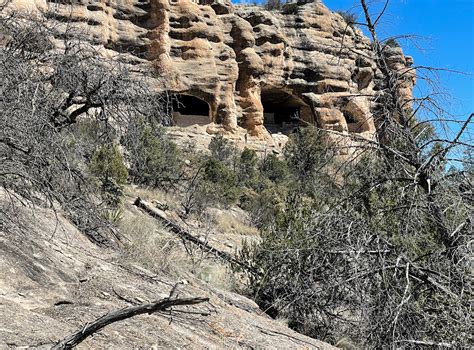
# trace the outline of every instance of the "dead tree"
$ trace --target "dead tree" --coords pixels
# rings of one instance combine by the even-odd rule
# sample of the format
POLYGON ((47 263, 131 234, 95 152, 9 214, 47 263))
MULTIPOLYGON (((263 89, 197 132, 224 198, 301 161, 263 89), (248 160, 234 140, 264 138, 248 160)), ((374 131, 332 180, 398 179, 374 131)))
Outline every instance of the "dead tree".
MULTIPOLYGON (((94 242, 104 245, 115 245, 110 223, 103 219, 102 213, 108 209, 87 169, 94 151, 102 146, 118 143, 119 136, 133 118, 138 117, 151 119, 159 123, 168 119, 163 106, 165 97, 152 90, 145 77, 134 75, 120 59, 120 55, 114 60, 103 57, 94 45, 88 42, 72 24, 59 24, 44 17, 4 10, 0 15, 0 34, 2 41, 0 48, 0 119, 2 127, 0 131, 0 160, 2 167, 0 174, 1 187, 11 196, 26 199, 23 203, 61 208, 78 228, 94 242)), ((14 214, 2 211, 0 215, 6 224, 6 230, 11 231, 18 227, 14 214)))
POLYGON ((110 312, 103 316, 87 324, 74 333, 59 341, 52 349, 70 349, 76 346, 95 333, 99 331, 108 325, 120 321, 139 315, 146 314, 150 315, 159 311, 165 311, 174 306, 196 305, 210 300, 207 298, 194 297, 196 298, 182 298, 178 299, 166 298, 148 304, 144 304, 133 306, 110 312))
MULTIPOLYGON (((468 347, 473 340, 470 333, 472 289, 471 267, 473 222, 472 199, 472 167, 448 171, 443 166, 455 148, 473 149, 472 141, 463 139, 472 125, 473 115, 468 116, 452 139, 435 137, 421 142, 413 129, 420 125, 428 125, 428 121, 416 120, 415 110, 408 108, 413 101, 406 101, 400 96, 399 85, 406 71, 394 71, 388 64, 384 45, 378 39, 376 29, 388 5, 388 0, 378 18, 372 21, 366 1, 360 0, 373 41, 373 53, 383 88, 374 97, 376 107, 372 111, 379 127, 376 140, 365 140, 353 135, 338 135, 338 140, 345 138, 356 140, 359 150, 355 160, 343 161, 332 156, 340 145, 334 142, 328 146, 321 134, 328 135, 329 131, 301 132, 302 139, 292 144, 294 159, 315 159, 317 171, 305 172, 292 184, 295 190, 287 196, 283 215, 268 226, 262 237, 262 243, 242 257, 260 268, 261 276, 250 276, 250 288, 258 304, 273 316, 288 318, 290 326, 313 337, 335 343, 343 338, 361 348, 384 348, 433 346, 460 348, 468 347), (322 147, 306 147, 317 138, 322 147), (439 139, 437 147, 431 146, 439 139)), ((445 118, 440 114, 434 114, 433 119, 440 122, 445 118)), ((428 97, 413 102, 423 103, 429 101, 428 97)))
MULTIPOLYGON (((445 246, 449 255, 456 259, 455 249, 459 243, 458 236, 452 234, 446 226, 446 218, 438 203, 439 202, 435 189, 438 184, 434 174, 439 170, 439 166, 452 148, 459 145, 460 138, 472 122, 474 114, 470 115, 464 122, 456 136, 452 140, 448 140, 446 145, 426 159, 422 158, 423 149, 414 138, 412 128, 409 122, 414 116, 410 114, 407 102, 402 100, 398 91, 398 86, 402 72, 394 72, 388 65, 384 49, 376 34, 376 27, 388 6, 390 1, 386 0, 382 11, 375 21, 372 20, 366 0, 361 0, 361 4, 365 17, 367 27, 372 37, 377 66, 383 74, 385 83, 385 89, 382 93, 384 101, 388 102, 388 114, 385 109, 377 118, 382 119, 382 125, 387 124, 396 125, 390 132, 385 127, 377 132, 384 134, 381 141, 383 142, 390 138, 399 139, 401 135, 406 143, 404 153, 405 157, 400 160, 415 170, 409 180, 417 184, 427 195, 431 212, 438 236, 445 246)), ((389 153, 387 159, 392 159, 398 155, 388 146, 384 151, 389 153)))
POLYGON ((139 197, 134 201, 134 205, 143 210, 152 217, 160 221, 167 229, 176 234, 186 242, 191 243, 203 251, 211 254, 221 259, 234 266, 242 269, 251 271, 254 273, 259 273, 255 268, 240 261, 228 253, 217 249, 213 247, 206 242, 201 240, 176 223, 169 219, 158 209, 153 208, 150 204, 144 201, 139 197))

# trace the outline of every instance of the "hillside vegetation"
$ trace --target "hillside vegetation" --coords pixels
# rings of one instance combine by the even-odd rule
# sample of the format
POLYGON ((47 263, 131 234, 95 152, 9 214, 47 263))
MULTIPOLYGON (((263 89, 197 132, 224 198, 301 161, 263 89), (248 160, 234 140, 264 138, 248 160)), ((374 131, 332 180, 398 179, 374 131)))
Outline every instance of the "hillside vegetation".
MULTIPOLYGON (((462 139, 472 120, 472 114, 451 141, 436 136, 436 128, 398 98, 397 77, 385 64, 384 45, 379 43, 366 10, 368 26, 373 32, 374 49, 386 84, 376 115, 378 130, 374 140, 339 134, 313 126, 301 127, 293 133, 281 156, 257 153, 249 149, 239 150, 221 134, 214 136, 207 152, 196 152, 192 145, 178 148, 167 134, 170 96, 155 92, 143 75, 136 74, 115 60, 106 59, 72 30, 62 33, 45 22, 2 15, 0 23, 5 42, 0 48, 1 114, 0 144, 2 196, 2 245, 5 267, 21 266, 20 282, 13 282, 9 273, 3 272, 7 308, 21 305, 13 285, 34 284, 40 291, 32 292, 37 321, 13 319, 20 329, 34 333, 29 340, 50 345, 60 339, 53 328, 63 328, 67 319, 69 331, 115 307, 155 300, 156 294, 169 299, 179 277, 192 281, 185 293, 192 296, 208 292, 212 303, 185 310, 197 318, 181 320, 179 311, 172 309, 166 319, 132 321, 129 338, 124 337, 125 326, 96 337, 95 346, 133 346, 132 338, 144 346, 152 344, 153 332, 171 325, 178 336, 164 339, 160 346, 239 347, 331 347, 306 336, 346 348, 396 348, 439 347, 468 348, 473 342, 471 329, 473 200, 472 144, 462 139), (188 242, 132 204, 136 197, 144 198, 203 242, 236 258, 241 264, 227 263, 199 246, 188 242), (216 301, 222 313, 208 321, 201 321, 216 301), (466 151, 454 167, 450 155, 456 147, 466 151), (247 327, 254 324, 264 329, 257 342, 247 327), (42 301, 39 285, 51 283, 52 292, 42 301), (47 337, 33 332, 45 321, 48 327, 47 337), (71 235, 72 246, 56 235, 71 235), (74 281, 78 273, 89 272, 83 281, 74 281), (153 279, 166 276, 158 289, 153 279), (114 290, 121 302, 109 300, 114 290), (140 327, 150 342, 140 340, 140 327), (265 336, 279 336, 278 345, 265 336), (39 218, 37 223, 28 214, 31 210, 39 218), (260 310, 238 292, 254 300, 260 310), (83 286, 75 292, 69 283, 83 286), (306 337, 288 330, 282 322, 306 337), (356 137, 349 145, 344 137, 356 137), (86 310, 79 306, 89 298, 86 310), (64 272, 55 265, 69 267, 64 272), (270 318, 279 319, 278 327, 270 318)), ((19 308, 18 314, 26 320, 31 310, 19 308)), ((10 334, 11 344, 19 346, 18 337, 10 334)), ((16 316, 3 311, 2 320, 16 316)))

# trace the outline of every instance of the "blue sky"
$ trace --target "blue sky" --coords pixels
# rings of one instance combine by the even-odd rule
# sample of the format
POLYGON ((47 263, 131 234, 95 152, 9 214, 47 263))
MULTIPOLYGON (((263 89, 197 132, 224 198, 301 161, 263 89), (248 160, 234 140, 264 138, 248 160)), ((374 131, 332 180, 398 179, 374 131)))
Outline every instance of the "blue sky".
MULTIPOLYGON (((443 71, 429 78, 434 78, 440 93, 439 103, 451 116, 445 115, 445 118, 454 119, 461 121, 466 119, 468 115, 474 112, 474 0, 391 0, 385 15, 378 28, 379 39, 401 35, 416 35, 417 39, 399 40, 405 54, 413 56, 415 66, 427 66, 441 68, 466 73, 460 74, 443 71)), ((350 11, 360 16, 359 21, 364 22, 359 0, 322 0, 333 11, 339 10, 350 11)), ((440 137, 452 139, 459 129, 461 124, 453 122, 444 124, 435 124, 440 137)), ((434 90, 420 78, 414 92, 416 97, 425 96, 434 90)), ((385 1, 381 0, 367 0, 376 18, 385 1)), ((462 139, 470 144, 474 143, 474 124, 471 124, 462 139)), ((458 148, 451 151, 453 159, 462 157, 462 149, 458 148)), ((432 119, 432 115, 426 114, 422 118, 432 119)), ((424 72, 420 71, 419 76, 424 72)))
MULTIPOLYGON (((463 72, 470 75, 457 74, 444 72, 439 74, 439 83, 441 90, 449 95, 444 102, 446 108, 460 118, 474 112, 474 0, 391 0, 388 10, 378 29, 380 39, 397 35, 417 35, 417 39, 399 40, 405 53, 414 57, 415 65, 437 67, 463 72)), ((348 10, 360 16, 360 21, 363 22, 363 16, 358 0, 322 0, 332 10, 348 10)), ((383 1, 367 0, 372 7, 374 15, 377 15, 383 1)), ((421 80, 417 93, 422 94, 426 88, 421 80)))
MULTIPOLYGON (((435 67, 464 72, 466 75, 443 72, 439 72, 438 85, 442 93, 446 93, 441 101, 442 106, 458 119, 465 119, 470 113, 474 112, 474 0, 391 0, 387 12, 378 26, 379 40, 390 36, 407 35, 417 35, 417 40, 399 40, 406 54, 414 57, 415 65, 435 67)), ((325 5, 333 11, 339 10, 352 12, 360 16, 358 21, 365 22, 359 0, 322 0, 325 5)), ((383 0, 367 0, 375 17, 384 3, 383 0)), ((419 96, 426 94, 428 87, 421 79, 414 93, 419 96)), ((451 135, 457 131, 457 124, 451 124, 447 133, 451 135)))

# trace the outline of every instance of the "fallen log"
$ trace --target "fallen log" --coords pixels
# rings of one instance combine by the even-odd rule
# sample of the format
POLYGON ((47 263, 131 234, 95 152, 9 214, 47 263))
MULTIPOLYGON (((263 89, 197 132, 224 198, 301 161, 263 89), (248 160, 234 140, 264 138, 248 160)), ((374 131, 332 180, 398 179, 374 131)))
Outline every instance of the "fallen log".
POLYGON ((82 327, 74 333, 59 341, 52 349, 71 349, 79 344, 93 334, 110 324, 142 314, 152 314, 158 311, 164 311, 173 306, 186 305, 193 305, 209 301, 209 298, 195 297, 193 298, 186 298, 174 299, 166 298, 151 303, 138 305, 125 308, 111 312, 82 327))
POLYGON ((140 208, 154 218, 160 221, 172 232, 176 234, 183 239, 194 244, 204 251, 212 254, 230 263, 240 267, 255 274, 259 272, 255 268, 236 259, 226 252, 221 251, 202 241, 177 224, 166 217, 160 210, 153 207, 145 201, 138 197, 134 202, 134 205, 140 208))

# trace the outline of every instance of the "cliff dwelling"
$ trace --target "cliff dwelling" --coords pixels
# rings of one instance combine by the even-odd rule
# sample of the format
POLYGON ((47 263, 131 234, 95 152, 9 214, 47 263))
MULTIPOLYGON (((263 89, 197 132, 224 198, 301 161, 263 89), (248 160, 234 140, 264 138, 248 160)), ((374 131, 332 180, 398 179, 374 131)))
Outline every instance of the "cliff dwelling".
MULTIPOLYGON (((308 3, 299 2, 296 14, 284 14, 278 11, 265 11, 255 6, 234 6, 230 1, 198 0, 157 0, 156 5, 137 8, 117 2, 109 2, 84 8, 78 5, 72 12, 67 2, 55 4, 54 10, 44 6, 36 10, 52 18, 67 17, 85 27, 95 45, 117 53, 125 63, 154 77, 148 83, 153 90, 178 92, 173 114, 175 126, 207 125, 203 133, 224 132, 230 135, 248 134, 253 139, 273 143, 271 134, 288 134, 298 125, 315 124, 322 128, 344 133, 359 133, 365 136, 376 130, 372 118, 373 110, 380 107, 376 97, 382 86, 376 64, 372 56, 372 44, 359 28, 349 26, 339 14, 330 12, 320 1, 308 3), (350 50, 341 50, 341 39, 350 50), (340 100, 350 96, 350 101, 340 100)), ((390 68, 398 72, 404 72, 405 79, 399 85, 400 95, 407 100, 411 98, 416 76, 412 58, 405 56, 400 48, 385 48, 390 68)))
POLYGON ((261 100, 263 108, 264 120, 264 125, 267 130, 272 133, 280 132, 284 134, 289 134, 300 124, 302 116, 302 109, 305 105, 300 99, 280 89, 274 88, 264 88, 261 92, 261 100))
POLYGON ((211 122, 210 115, 210 109, 208 103, 201 99, 197 97, 190 95, 176 94, 173 99, 173 119, 174 125, 181 127, 185 127, 193 125, 205 125, 211 122))

